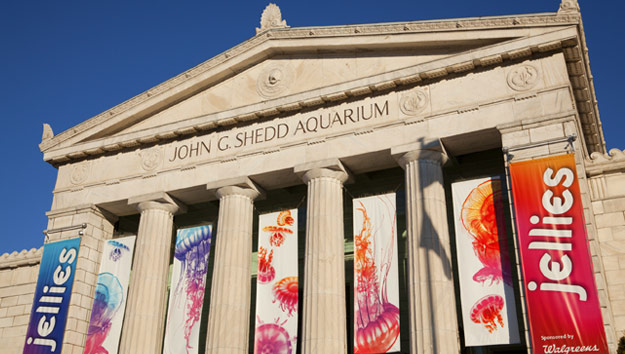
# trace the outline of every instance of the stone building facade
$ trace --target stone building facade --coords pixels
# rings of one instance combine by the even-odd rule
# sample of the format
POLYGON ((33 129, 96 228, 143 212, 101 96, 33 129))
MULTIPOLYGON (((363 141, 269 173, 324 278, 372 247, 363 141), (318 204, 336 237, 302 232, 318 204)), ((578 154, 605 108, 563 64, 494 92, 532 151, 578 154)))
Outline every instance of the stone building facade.
MULTIPOLYGON (((625 155, 620 149, 607 152, 597 108, 580 13, 576 1, 564 0, 556 13, 342 26, 289 28, 274 5, 266 9, 256 36, 181 74, 56 136, 46 126, 40 147, 45 161, 59 169, 47 231, 47 242, 82 236, 62 353, 83 353, 103 241, 127 235, 138 235, 119 353, 161 353, 173 234, 176 228, 212 222, 217 230, 211 257, 201 344, 206 353, 246 353, 252 346, 255 221, 259 213, 300 206, 306 213, 300 230, 301 306, 301 335, 298 340, 302 353, 342 353, 351 346, 349 308, 351 234, 348 212, 352 197, 394 190, 404 199, 398 210, 398 223, 405 232, 400 240, 402 353, 436 353, 477 352, 464 346, 458 312, 459 300, 450 211, 449 184, 457 180, 496 174, 506 176, 508 163, 567 153, 575 154, 593 266, 608 344, 613 352, 625 329, 625 172, 625 155), (427 233, 437 233, 436 243, 427 233)), ((21 353, 42 249, 0 256, 0 338, 4 353, 21 353)), ((521 344, 498 348, 482 348, 481 353, 532 352, 514 226, 511 219, 508 226, 514 258, 521 344)))

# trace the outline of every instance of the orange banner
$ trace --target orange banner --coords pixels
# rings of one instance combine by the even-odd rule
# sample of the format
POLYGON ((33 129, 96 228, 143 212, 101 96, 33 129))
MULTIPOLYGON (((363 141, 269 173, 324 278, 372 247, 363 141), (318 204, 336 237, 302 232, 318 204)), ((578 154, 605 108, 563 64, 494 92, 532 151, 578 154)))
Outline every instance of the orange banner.
POLYGON ((591 260, 574 155, 571 154, 514 163, 510 167, 516 222, 532 344, 534 353, 607 353, 608 350, 591 260))

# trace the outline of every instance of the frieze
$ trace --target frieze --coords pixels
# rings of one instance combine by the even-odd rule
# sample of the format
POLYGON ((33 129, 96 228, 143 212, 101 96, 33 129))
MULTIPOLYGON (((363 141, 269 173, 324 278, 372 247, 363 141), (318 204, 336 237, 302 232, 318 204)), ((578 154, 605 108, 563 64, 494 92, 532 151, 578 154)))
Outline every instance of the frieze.
POLYGON ((269 144, 273 146, 286 142, 301 140, 309 141, 320 141, 320 135, 345 131, 351 131, 364 125, 368 126, 394 118, 398 117, 390 102, 397 95, 389 95, 382 99, 366 99, 362 101, 330 108, 324 108, 305 113, 298 113, 293 116, 221 132, 217 132, 182 142, 176 142, 165 146, 165 163, 170 165, 193 160, 198 158, 205 159, 218 154, 220 155, 269 144))

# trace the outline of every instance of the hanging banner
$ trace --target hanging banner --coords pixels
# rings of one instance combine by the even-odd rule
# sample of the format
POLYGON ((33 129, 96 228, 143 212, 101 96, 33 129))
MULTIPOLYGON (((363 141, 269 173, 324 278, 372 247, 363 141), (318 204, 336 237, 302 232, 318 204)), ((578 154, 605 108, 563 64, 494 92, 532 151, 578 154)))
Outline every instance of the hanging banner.
POLYGON ((484 178, 452 183, 454 218, 463 327, 466 346, 481 346, 519 343, 520 339, 519 335, 511 273, 511 267, 507 247, 503 200, 501 188, 501 181, 499 177, 484 178))
POLYGON ((354 353, 383 353, 400 351, 399 295, 398 274, 396 202, 395 192, 383 195, 353 199, 354 259, 354 353))
POLYGON ((177 231, 171 282, 167 320, 164 341, 164 354, 198 354, 200 318, 203 306, 209 255, 211 245, 212 225, 205 225, 196 227, 181 229, 177 231))
POLYGON ((510 171, 518 236, 530 329, 534 353, 607 353, 608 349, 592 267, 574 156, 570 154, 510 164, 510 171))
POLYGON ((97 354, 102 353, 117 354, 121 333, 126 304, 129 280, 136 236, 131 236, 107 241, 104 245, 96 287, 84 352, 86 354, 97 354))
POLYGON ((259 215, 257 288, 256 307, 255 340, 254 353, 283 353, 287 354, 296 353, 297 349, 298 313, 298 270, 297 209, 259 215))
POLYGON ((45 354, 61 352, 68 311, 81 238, 66 240, 45 244, 40 266, 29 323, 26 333, 26 341, 23 352, 25 354, 45 354))

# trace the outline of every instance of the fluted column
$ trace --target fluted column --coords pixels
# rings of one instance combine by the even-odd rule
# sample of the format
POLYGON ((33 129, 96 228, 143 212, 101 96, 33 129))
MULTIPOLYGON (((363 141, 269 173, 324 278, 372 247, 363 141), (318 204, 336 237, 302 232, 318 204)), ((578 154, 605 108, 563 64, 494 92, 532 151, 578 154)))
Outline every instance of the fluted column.
POLYGON ((235 186, 217 188, 217 195, 220 200, 219 214, 217 228, 216 246, 209 315, 206 343, 206 353, 215 354, 227 354, 236 353, 243 354, 248 352, 249 320, 251 289, 251 264, 252 242, 253 212, 253 201, 259 194, 257 189, 235 186))
MULTIPOLYGON (((141 213, 129 289, 128 301, 120 348, 120 353, 160 354, 162 350, 163 332, 164 327, 170 254, 172 239, 173 215, 178 211, 180 206, 172 201, 168 196, 154 200, 137 201, 137 206, 141 213)), ((134 204, 132 198, 129 203, 134 204)))
POLYGON ((410 336, 410 353, 438 353, 447 354, 459 352, 457 315, 451 261, 450 241, 447 222, 445 194, 443 184, 442 164, 445 157, 438 142, 412 144, 392 149, 392 153, 405 170, 406 192, 406 210, 408 241, 407 245, 408 257, 408 272, 410 336))
POLYGON ((312 168, 303 173, 302 179, 308 184, 307 201, 306 239, 304 279, 302 334, 301 346, 303 354, 332 353, 346 353, 347 349, 345 293, 343 212, 342 184, 349 177, 343 168, 312 168))

